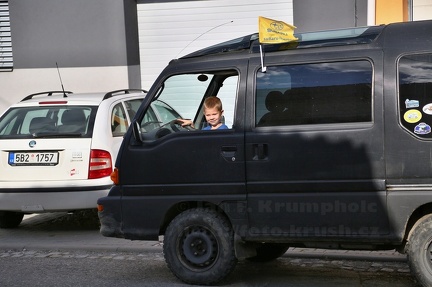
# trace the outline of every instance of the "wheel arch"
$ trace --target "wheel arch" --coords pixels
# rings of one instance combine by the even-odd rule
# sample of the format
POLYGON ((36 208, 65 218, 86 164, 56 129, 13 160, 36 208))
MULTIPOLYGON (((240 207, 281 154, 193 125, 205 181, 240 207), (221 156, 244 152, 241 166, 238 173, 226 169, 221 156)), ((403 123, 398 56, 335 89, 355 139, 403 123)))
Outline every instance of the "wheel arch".
POLYGON ((164 235, 167 227, 174 218, 181 213, 187 210, 197 208, 202 208, 211 209, 221 213, 227 218, 228 222, 232 225, 232 220, 225 211, 217 204, 207 201, 181 201, 171 206, 167 211, 161 223, 160 228, 159 234, 164 235))
POLYGON ((414 211, 409 218, 406 224, 403 240, 406 243, 409 238, 409 236, 415 225, 421 218, 429 214, 432 214, 432 203, 427 203, 425 204, 420 206, 415 210, 414 211))

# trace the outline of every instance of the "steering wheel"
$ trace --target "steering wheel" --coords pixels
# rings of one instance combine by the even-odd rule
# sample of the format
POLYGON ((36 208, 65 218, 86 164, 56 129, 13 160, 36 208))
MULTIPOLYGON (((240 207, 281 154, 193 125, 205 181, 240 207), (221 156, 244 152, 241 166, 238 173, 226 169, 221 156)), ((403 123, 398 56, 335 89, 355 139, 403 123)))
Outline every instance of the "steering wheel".
POLYGON ((186 131, 190 131, 195 130, 190 126, 182 126, 182 122, 176 119, 169 122, 170 126, 171 129, 175 132, 186 131))

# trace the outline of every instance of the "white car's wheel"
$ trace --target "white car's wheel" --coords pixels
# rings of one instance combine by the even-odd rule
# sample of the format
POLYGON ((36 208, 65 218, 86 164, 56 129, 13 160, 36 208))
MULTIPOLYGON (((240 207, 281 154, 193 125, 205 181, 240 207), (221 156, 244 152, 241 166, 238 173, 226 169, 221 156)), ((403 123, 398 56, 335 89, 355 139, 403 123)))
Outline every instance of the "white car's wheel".
POLYGON ((0 228, 14 228, 19 226, 22 221, 24 214, 19 212, 5 211, 0 211, 0 228))

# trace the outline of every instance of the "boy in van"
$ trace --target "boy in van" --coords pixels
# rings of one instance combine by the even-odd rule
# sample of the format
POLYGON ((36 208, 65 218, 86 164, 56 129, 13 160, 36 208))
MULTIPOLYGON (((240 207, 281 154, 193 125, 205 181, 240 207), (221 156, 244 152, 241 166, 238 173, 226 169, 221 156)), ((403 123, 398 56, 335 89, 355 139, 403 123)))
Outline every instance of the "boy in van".
MULTIPOLYGON (((218 97, 212 96, 205 99, 204 104, 204 115, 208 124, 208 125, 202 129, 204 130, 227 129, 229 128, 226 125, 222 123, 223 115, 222 102, 218 97)), ((182 122, 181 126, 189 126, 194 128, 192 120, 182 119, 178 119, 178 121, 182 122)))

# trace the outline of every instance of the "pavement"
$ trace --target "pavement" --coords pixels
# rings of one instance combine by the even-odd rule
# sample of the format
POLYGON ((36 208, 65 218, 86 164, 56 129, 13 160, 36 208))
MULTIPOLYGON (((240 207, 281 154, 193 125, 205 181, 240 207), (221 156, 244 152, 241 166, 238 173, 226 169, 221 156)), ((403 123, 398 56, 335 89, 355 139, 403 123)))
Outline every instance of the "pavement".
MULTIPOLYGON (((23 221, 18 228, 10 229, 0 229, 0 258, 17 257, 28 257, 95 258, 125 260, 138 260, 147 254, 153 254, 158 258, 163 258, 162 245, 162 237, 160 241, 133 241, 120 238, 111 238, 102 236, 99 232, 99 222, 96 212, 79 212, 74 214, 62 213, 51 213, 25 216, 23 221)), ((393 276, 409 276, 410 272, 406 256, 393 250, 385 251, 356 251, 301 248, 290 248, 283 256, 283 260, 289 264, 309 268, 326 268, 356 271, 379 272, 393 276)))
MULTIPOLYGON (((81 212, 72 214, 64 213, 51 213, 26 216, 18 228, 10 229, 0 229, 0 260, 8 260, 8 258, 34 258, 93 259, 123 261, 159 260, 163 262, 162 241, 134 241, 118 238, 110 238, 102 236, 99 232, 99 223, 96 213, 81 212)), ((406 256, 393 250, 387 251, 355 251, 300 248, 290 248, 277 262, 283 266, 299 267, 299 270, 325 270, 339 274, 346 271, 356 274, 378 274, 384 278, 400 278, 401 282, 411 282, 411 286, 416 286, 410 272, 406 256)), ((359 278, 365 278, 359 275, 359 278)))
MULTIPOLYGON (((64 213, 50 213, 25 216, 23 221, 19 227, 14 229, 0 229, 0 250, 60 250, 71 251, 75 250, 121 252, 162 252, 162 237, 160 241, 133 241, 120 238, 103 237, 99 232, 99 223, 96 212, 83 212, 74 214, 64 213)), ((285 256, 296 258, 313 258, 331 260, 331 259, 346 260, 361 260, 382 261, 405 262, 407 261, 406 255, 401 254, 394 250, 386 251, 356 251, 301 248, 290 248, 285 256)))
POLYGON ((0 229, 0 250, 62 250, 71 251, 75 250, 98 251, 130 252, 134 251, 151 251, 158 252, 162 250, 162 245, 156 241, 132 241, 119 238, 110 238, 102 236, 99 232, 99 224, 96 213, 87 212, 83 212, 71 214, 59 212, 60 213, 49 213, 25 216, 22 222, 18 228, 10 229, 0 229))

